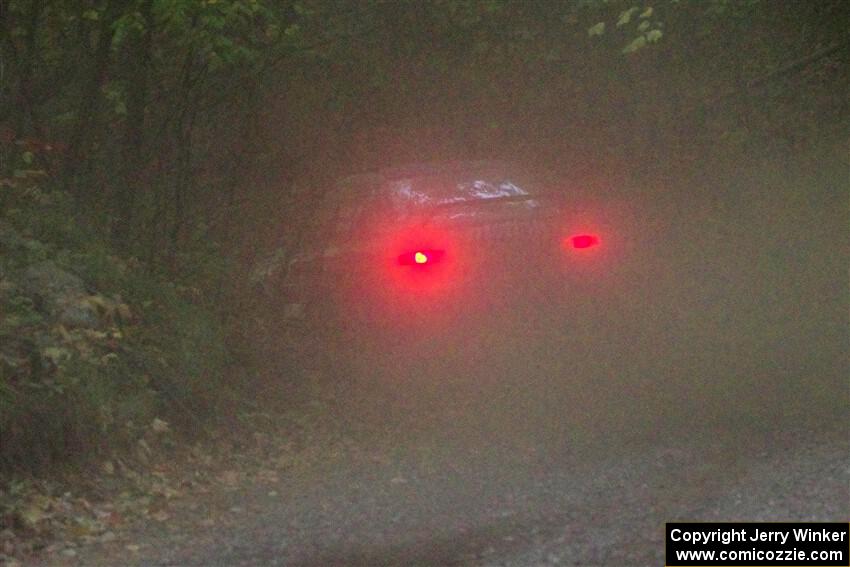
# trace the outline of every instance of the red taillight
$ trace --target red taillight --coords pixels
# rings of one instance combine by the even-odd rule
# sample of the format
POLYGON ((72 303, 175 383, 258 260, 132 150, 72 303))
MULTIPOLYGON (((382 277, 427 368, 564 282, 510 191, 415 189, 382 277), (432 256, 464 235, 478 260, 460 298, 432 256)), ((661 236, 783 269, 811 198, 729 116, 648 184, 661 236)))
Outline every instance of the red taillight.
POLYGON ((443 250, 424 249, 422 250, 416 250, 399 255, 398 260, 398 264, 403 265, 424 266, 432 263, 439 262, 444 254, 443 250))
POLYGON ((599 237, 591 234, 580 234, 578 235, 574 235, 568 238, 568 241, 571 246, 576 249, 584 249, 596 246, 600 243, 599 237))

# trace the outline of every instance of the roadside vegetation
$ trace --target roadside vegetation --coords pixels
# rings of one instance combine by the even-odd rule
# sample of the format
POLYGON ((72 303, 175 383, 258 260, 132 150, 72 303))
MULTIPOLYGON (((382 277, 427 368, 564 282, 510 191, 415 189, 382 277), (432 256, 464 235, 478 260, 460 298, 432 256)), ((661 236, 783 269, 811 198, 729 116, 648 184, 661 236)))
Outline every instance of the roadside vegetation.
POLYGON ((104 452, 134 444, 156 418, 189 425, 220 413, 232 392, 223 379, 228 358, 222 325, 196 288, 150 273, 140 262, 121 257, 78 218, 72 196, 24 176, 5 180, 0 221, 2 308, 0 385, 0 427, 2 442, 0 462, 4 471, 39 472, 66 461, 102 456, 104 452))

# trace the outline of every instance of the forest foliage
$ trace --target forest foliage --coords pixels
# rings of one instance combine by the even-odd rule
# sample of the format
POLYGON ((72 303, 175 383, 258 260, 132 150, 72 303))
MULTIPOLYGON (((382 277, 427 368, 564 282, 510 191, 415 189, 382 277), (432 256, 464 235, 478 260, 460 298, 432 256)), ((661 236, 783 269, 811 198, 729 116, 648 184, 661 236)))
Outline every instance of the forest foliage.
POLYGON ((847 5, 839 0, 810 3, 717 0, 639 4, 590 0, 563 3, 456 0, 417 2, 298 0, 279 2, 255 0, 12 0, 3 3, 1 18, 3 77, 0 86, 0 139, 4 172, 42 172, 74 197, 95 223, 125 253, 158 267, 214 279, 215 266, 197 264, 196 259, 220 252, 239 259, 237 244, 251 247, 256 213, 269 205, 279 212, 301 187, 320 186, 334 176, 381 165, 382 156, 393 155, 399 160, 461 154, 516 155, 571 168, 597 166, 608 158, 640 164, 660 164, 659 154, 697 152, 722 140, 737 149, 768 144, 793 148, 835 132, 847 104, 839 94, 847 73, 839 50, 802 69, 755 86, 757 80, 824 48, 846 46, 847 5))

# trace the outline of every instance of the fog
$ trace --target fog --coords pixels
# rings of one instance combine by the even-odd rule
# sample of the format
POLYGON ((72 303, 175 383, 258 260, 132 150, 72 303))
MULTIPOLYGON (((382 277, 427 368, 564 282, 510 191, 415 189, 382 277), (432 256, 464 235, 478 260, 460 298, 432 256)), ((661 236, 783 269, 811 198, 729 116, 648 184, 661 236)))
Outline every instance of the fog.
MULTIPOLYGON (((74 513, 95 517, 99 539, 128 486, 150 476, 143 517, 170 518, 158 502, 172 498, 160 471, 173 467, 179 492, 228 459, 227 490, 212 489, 210 500, 229 516, 250 509, 224 502, 237 496, 254 507, 229 525, 180 540, 162 534, 136 558, 145 564, 478 563, 485 554, 521 565, 567 560, 581 564, 660 563, 659 526, 673 518, 846 519, 850 320, 850 71, 847 0, 662 0, 636 5, 620 0, 366 0, 62 2, 9 0, 0 2, 0 475, 0 560, 45 547, 55 534, 77 534, 74 513), (386 172, 470 162, 507 164, 510 186, 493 185, 516 208, 487 216, 477 202, 404 215, 379 195, 386 172), (105 514, 92 510, 71 479, 68 491, 38 484, 68 464, 116 490, 102 497, 105 514), (482 210, 474 231, 460 225, 461 208, 482 210), (576 235, 594 246, 572 246, 576 235)), ((394 188, 410 202, 456 189, 437 174, 427 184, 394 188)))
MULTIPOLYGON (((842 422, 847 413, 847 287, 848 243, 847 172, 843 167, 814 171, 796 164, 766 161, 697 174, 682 186, 619 187, 594 204, 596 216, 610 217, 605 230, 619 236, 603 242, 622 249, 595 257, 592 266, 548 256, 537 261, 564 263, 560 270, 535 270, 528 254, 514 256, 499 250, 498 261, 475 275, 504 281, 490 287, 480 282, 469 296, 417 297, 398 318, 365 328, 343 316, 324 367, 336 398, 333 406, 364 426, 396 435, 400 442, 424 433, 488 442, 517 438, 557 450, 572 442, 644 438, 718 429, 759 432, 842 422)), ((367 311, 374 313, 387 306, 373 305, 367 311)))

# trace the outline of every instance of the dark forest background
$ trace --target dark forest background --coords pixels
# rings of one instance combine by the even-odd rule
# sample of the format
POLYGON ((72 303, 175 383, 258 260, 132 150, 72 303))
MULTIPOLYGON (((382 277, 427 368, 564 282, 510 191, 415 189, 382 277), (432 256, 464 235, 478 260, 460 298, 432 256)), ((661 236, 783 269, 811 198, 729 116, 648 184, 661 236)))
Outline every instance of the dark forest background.
POLYGON ((736 171, 766 161, 778 164, 847 160, 850 129, 849 1, 712 0, 679 2, 447 0, 419 1, 251 0, 0 0, 0 363, 0 463, 7 469, 34 468, 135 441, 155 416, 192 428, 211 419, 227 419, 233 400, 252 400, 275 379, 258 366, 252 345, 271 339, 253 317, 264 306, 263 277, 285 262, 323 192, 340 176, 406 162, 436 159, 511 158, 574 184, 603 178, 629 186, 681 187, 689 179, 714 170, 736 171))

